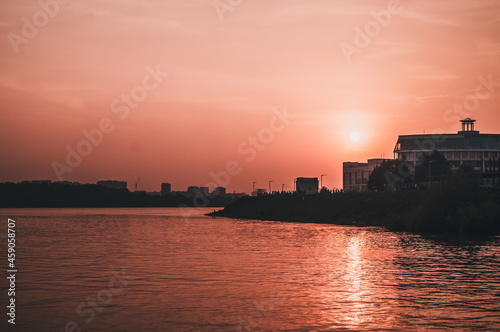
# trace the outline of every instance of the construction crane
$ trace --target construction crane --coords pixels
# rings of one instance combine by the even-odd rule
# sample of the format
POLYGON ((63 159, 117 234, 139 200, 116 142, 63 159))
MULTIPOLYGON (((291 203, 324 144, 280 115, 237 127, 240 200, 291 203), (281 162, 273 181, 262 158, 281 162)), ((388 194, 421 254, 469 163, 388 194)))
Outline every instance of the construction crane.
POLYGON ((138 189, 138 184, 141 178, 140 176, 135 183, 135 191, 139 190, 138 189))

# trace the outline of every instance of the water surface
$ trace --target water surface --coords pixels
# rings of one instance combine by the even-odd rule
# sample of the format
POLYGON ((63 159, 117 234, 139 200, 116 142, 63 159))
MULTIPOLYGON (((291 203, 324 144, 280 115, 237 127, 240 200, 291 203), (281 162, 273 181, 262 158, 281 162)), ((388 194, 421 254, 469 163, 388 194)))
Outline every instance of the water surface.
MULTIPOLYGON (((2 252, 6 253, 6 217, 16 219, 17 261, 17 331, 65 331, 65 326, 77 326, 83 331, 339 331, 435 330, 454 329, 465 331, 500 330, 500 238, 470 241, 455 241, 429 238, 405 233, 392 233, 379 228, 361 228, 315 224, 301 224, 212 218, 202 215, 214 209, 128 208, 120 209, 0 209, 2 252)), ((6 294, 7 283, 3 282, 0 294, 6 294)), ((6 327, 6 317, 0 323, 6 327)))

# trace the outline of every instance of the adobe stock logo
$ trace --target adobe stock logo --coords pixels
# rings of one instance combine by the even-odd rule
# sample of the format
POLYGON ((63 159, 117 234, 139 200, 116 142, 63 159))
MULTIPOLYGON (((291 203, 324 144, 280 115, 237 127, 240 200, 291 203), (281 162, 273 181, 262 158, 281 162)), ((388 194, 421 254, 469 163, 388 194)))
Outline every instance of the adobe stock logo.
MULTIPOLYGON (((281 108, 283 109, 275 108, 273 110, 273 116, 269 121, 268 125, 260 129, 256 135, 250 135, 238 145, 237 150, 240 155, 246 157, 245 160, 249 163, 253 161, 257 158, 258 152, 263 151, 267 146, 271 144, 277 134, 283 132, 286 128, 297 115, 295 114, 288 113, 286 107, 281 108)), ((237 176, 243 172, 243 166, 238 160, 229 160, 224 169, 216 173, 212 171, 208 173, 213 182, 206 183, 205 187, 228 187, 232 178, 237 176)), ((193 202, 194 207, 205 207, 210 203, 204 195, 195 195, 193 202)))
MULTIPOLYGON (((116 296, 122 292, 125 286, 128 286, 130 280, 134 280, 137 278, 126 274, 124 267, 121 272, 113 271, 113 278, 108 282, 107 287, 99 291, 92 297, 87 297, 86 300, 80 303, 75 310, 79 317, 86 317, 80 325, 87 324, 87 325, 94 321, 97 313, 101 313, 106 307, 110 306, 116 296)), ((76 321, 70 321, 66 323, 64 331, 67 332, 81 332, 83 330, 76 321)))
POLYGON ((40 0, 38 3, 41 9, 34 13, 30 19, 24 16, 21 20, 23 24, 20 34, 12 32, 8 33, 7 38, 8 38, 15 53, 19 53, 21 44, 27 45, 29 41, 37 36, 40 30, 48 24, 51 18, 54 18, 59 12, 62 5, 66 5, 72 0, 40 0))
POLYGON ((378 12, 372 10, 369 14, 374 18, 366 23, 363 29, 362 29, 357 26, 354 29, 355 34, 353 39, 354 45, 352 45, 344 41, 339 44, 341 50, 348 64, 352 62, 352 56, 355 54, 360 54, 361 50, 369 46, 373 39, 377 37, 381 33, 382 29, 386 27, 391 23, 393 15, 401 13, 403 9, 399 0, 391 0, 388 4, 386 9, 384 9, 378 12))
MULTIPOLYGON (((68 145, 66 147, 67 155, 66 153, 65 163, 61 163, 55 160, 51 164, 52 168, 58 180, 62 182, 64 173, 70 173, 83 162, 84 158, 90 156, 96 147, 103 143, 106 134, 111 134, 116 128, 115 122, 110 118, 105 117, 100 120, 97 127, 90 130, 85 129, 80 132, 85 138, 80 140, 75 147, 68 145)), ((115 99, 111 104, 111 112, 118 114, 118 119, 122 121, 126 119, 130 114, 132 109, 136 109, 140 103, 144 101, 152 91, 158 88, 165 78, 169 76, 169 72, 162 72, 158 63, 155 69, 147 65, 146 70, 147 74, 143 78, 141 84, 137 84, 131 89, 129 94, 121 94, 120 98, 115 99)))
POLYGON ((212 4, 218 16, 221 21, 224 21, 225 16, 224 18, 226 12, 229 12, 234 10, 234 9, 242 4, 243 0, 225 0, 227 1, 219 0, 213 0, 212 4))

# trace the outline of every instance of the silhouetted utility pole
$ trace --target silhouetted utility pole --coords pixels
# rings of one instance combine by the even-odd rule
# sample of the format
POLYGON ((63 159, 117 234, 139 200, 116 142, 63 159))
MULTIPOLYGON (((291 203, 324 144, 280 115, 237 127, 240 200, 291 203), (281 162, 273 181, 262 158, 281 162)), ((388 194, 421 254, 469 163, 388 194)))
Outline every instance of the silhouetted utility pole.
POLYGON ((269 181, 269 194, 273 193, 272 192, 271 187, 271 183, 274 181, 270 180, 272 181, 269 181))
POLYGON ((430 160, 429 163, 429 177, 428 181, 429 185, 429 189, 430 189, 431 183, 431 163, 434 161, 430 160))
POLYGON ((321 177, 321 186, 320 191, 323 187, 323 181, 322 183, 323 179, 322 181, 323 177, 324 176, 328 176, 326 174, 322 174, 321 177))
POLYGON ((255 184, 258 182, 253 182, 253 185, 252 196, 256 195, 255 194, 255 184))
POLYGON ((140 176, 135 183, 135 191, 139 190, 138 189, 138 184, 141 178, 140 176))
POLYGON ((284 192, 284 188, 285 184, 282 184, 282 188, 281 192, 283 193, 284 192))

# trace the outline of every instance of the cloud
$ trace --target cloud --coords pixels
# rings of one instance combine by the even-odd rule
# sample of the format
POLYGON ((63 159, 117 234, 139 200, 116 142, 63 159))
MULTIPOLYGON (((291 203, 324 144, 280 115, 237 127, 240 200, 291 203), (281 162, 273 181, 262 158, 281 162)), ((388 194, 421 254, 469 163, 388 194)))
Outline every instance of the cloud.
POLYGON ((1 93, 10 93, 8 90, 20 92, 27 95, 36 100, 45 101, 53 104, 60 105, 73 110, 82 109, 84 105, 84 101, 80 98, 66 92, 68 90, 63 88, 59 89, 37 88, 31 87, 24 83, 21 77, 12 75, 0 75, 0 89, 1 93))
POLYGON ((429 73, 427 74, 416 75, 412 77, 424 80, 443 80, 448 81, 458 79, 462 77, 460 75, 445 73, 429 73))

